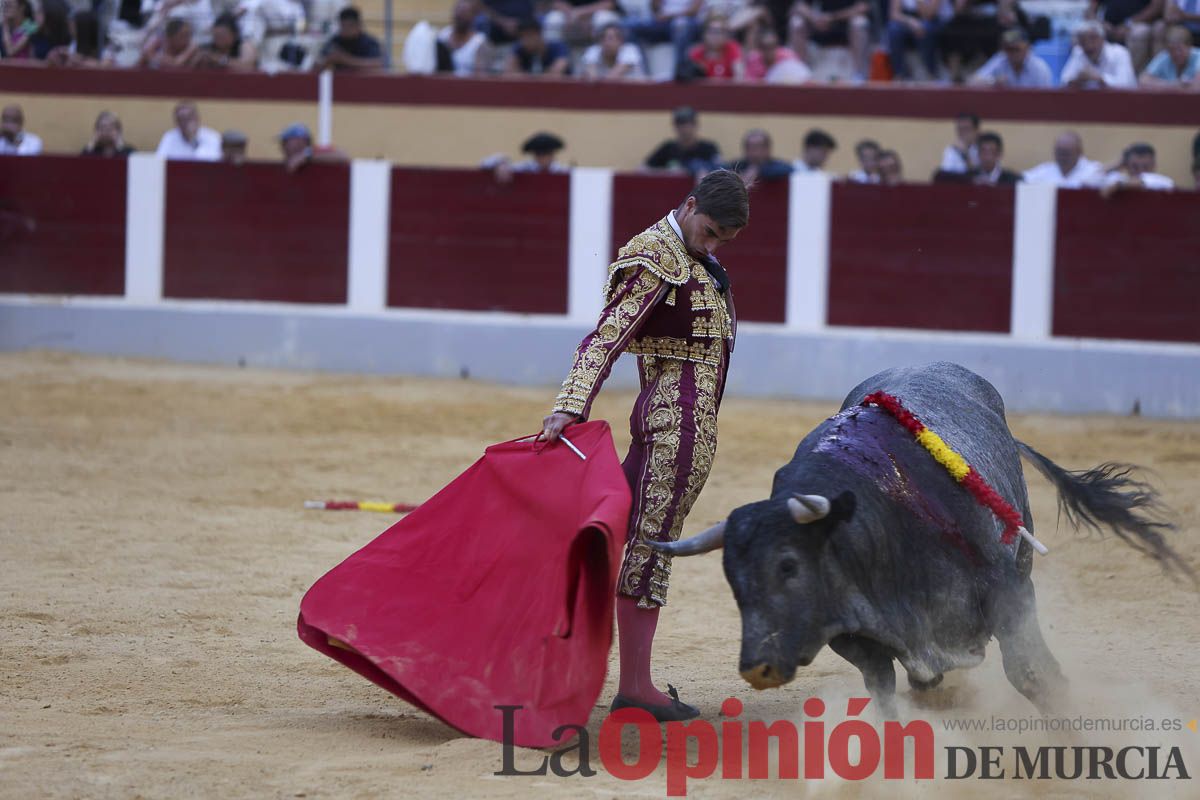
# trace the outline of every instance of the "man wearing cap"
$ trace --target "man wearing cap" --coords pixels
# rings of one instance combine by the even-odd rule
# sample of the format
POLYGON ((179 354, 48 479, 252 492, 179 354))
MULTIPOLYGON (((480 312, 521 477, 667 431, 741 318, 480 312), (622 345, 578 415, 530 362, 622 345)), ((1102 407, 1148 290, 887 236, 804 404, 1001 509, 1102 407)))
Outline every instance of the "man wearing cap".
POLYGON ((1001 37, 1001 51, 995 54, 972 76, 971 83, 1023 88, 1048 88, 1053 86, 1054 81, 1052 71, 1045 61, 1031 52, 1028 37, 1022 29, 1014 28, 1004 32, 1001 37))
POLYGON ((609 269, 605 305, 595 329, 582 341, 550 415, 543 420, 543 436, 552 443, 572 424, 588 419, 592 403, 618 356, 624 351, 637 354, 641 388, 630 419, 632 442, 623 467, 633 498, 625 557, 618 578, 617 618, 620 655, 619 689, 611 708, 644 708, 662 722, 697 717, 697 709, 680 701, 672 686, 668 696, 655 687, 650 674, 651 649, 661 606, 666 602, 671 558, 652 549, 646 542, 676 540, 712 466, 717 446, 717 416, 737 326, 729 277, 711 253, 735 238, 749 220, 749 199, 744 181, 733 171, 719 170, 707 174, 674 211, 626 243, 609 269))
POLYGON ((720 162, 719 148, 714 142, 699 138, 697 115, 693 108, 685 106, 674 109, 672 118, 676 134, 675 138, 664 141, 645 161, 645 167, 650 169, 671 170, 685 170, 695 176, 699 176, 717 168, 720 162))
POLYGON ((348 160, 346 155, 331 145, 323 145, 313 146, 311 133, 307 127, 300 123, 293 123, 284 129, 279 136, 280 147, 283 155, 285 169, 289 172, 295 172, 310 163, 317 162, 338 163, 348 160))
POLYGON ((247 136, 239 130, 226 130, 222 135, 222 162, 238 165, 245 163, 248 140, 247 136))
POLYGON ((219 161, 221 157, 221 136, 216 130, 201 126, 197 106, 193 103, 185 101, 177 104, 174 110, 175 127, 163 134, 157 149, 157 155, 165 159, 206 161, 219 161))
POLYGON ((494 169, 497 182, 506 183, 512 179, 513 173, 566 173, 570 171, 568 166, 556 160, 556 154, 565 147, 562 139, 552 133, 540 132, 529 137, 522 145, 522 152, 528 154, 532 157, 513 164, 505 154, 491 155, 480 164, 483 169, 494 169))

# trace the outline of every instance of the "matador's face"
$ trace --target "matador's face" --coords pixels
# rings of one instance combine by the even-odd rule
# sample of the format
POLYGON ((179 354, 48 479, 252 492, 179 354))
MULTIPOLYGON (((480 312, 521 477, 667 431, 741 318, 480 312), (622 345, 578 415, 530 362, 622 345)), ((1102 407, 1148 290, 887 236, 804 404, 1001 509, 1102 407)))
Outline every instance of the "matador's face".
POLYGON ((694 258, 703 259, 711 255, 721 246, 735 239, 741 229, 722 226, 706 214, 700 213, 696 207, 695 197, 688 197, 686 201, 676 213, 676 219, 682 231, 685 245, 694 258))

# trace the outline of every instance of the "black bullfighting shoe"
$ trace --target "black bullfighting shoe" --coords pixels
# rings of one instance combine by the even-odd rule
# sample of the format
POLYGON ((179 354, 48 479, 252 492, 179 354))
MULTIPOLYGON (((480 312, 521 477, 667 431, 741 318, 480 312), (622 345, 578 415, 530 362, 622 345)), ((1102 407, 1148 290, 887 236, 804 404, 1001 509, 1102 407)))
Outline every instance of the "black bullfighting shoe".
POLYGON ((615 697, 611 704, 610 711, 615 711, 626 708, 637 708, 647 711, 659 722, 679 721, 691 719, 699 716, 699 710, 695 707, 680 701, 676 688, 668 683, 668 693, 672 699, 669 704, 655 705, 643 703, 627 698, 619 694, 615 697))

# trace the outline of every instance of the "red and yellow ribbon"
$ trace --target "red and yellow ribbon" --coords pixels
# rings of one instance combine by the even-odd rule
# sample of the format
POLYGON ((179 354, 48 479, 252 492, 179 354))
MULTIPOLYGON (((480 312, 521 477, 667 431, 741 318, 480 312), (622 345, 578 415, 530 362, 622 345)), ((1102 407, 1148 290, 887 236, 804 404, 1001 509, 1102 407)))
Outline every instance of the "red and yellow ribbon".
POLYGON ((308 509, 325 510, 356 510, 389 513, 408 513, 415 510, 417 506, 412 504, 363 501, 305 501, 304 507, 308 509))
POLYGON ((1016 509, 995 491, 963 457, 947 445, 937 433, 927 427, 895 397, 884 392, 875 392, 863 399, 861 406, 875 405, 888 411, 951 475, 956 481, 964 486, 978 502, 992 511, 1005 525, 1001 540, 1005 544, 1011 544, 1023 529, 1023 519, 1016 509))

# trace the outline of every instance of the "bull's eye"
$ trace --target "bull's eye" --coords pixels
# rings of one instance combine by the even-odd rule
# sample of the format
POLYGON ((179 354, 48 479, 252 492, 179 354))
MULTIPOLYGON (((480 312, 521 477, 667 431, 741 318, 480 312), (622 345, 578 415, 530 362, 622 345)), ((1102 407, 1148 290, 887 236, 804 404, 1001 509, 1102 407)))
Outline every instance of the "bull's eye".
POLYGON ((779 572, 781 577, 785 579, 794 576, 798 570, 798 561, 794 558, 784 558, 779 563, 779 572))

